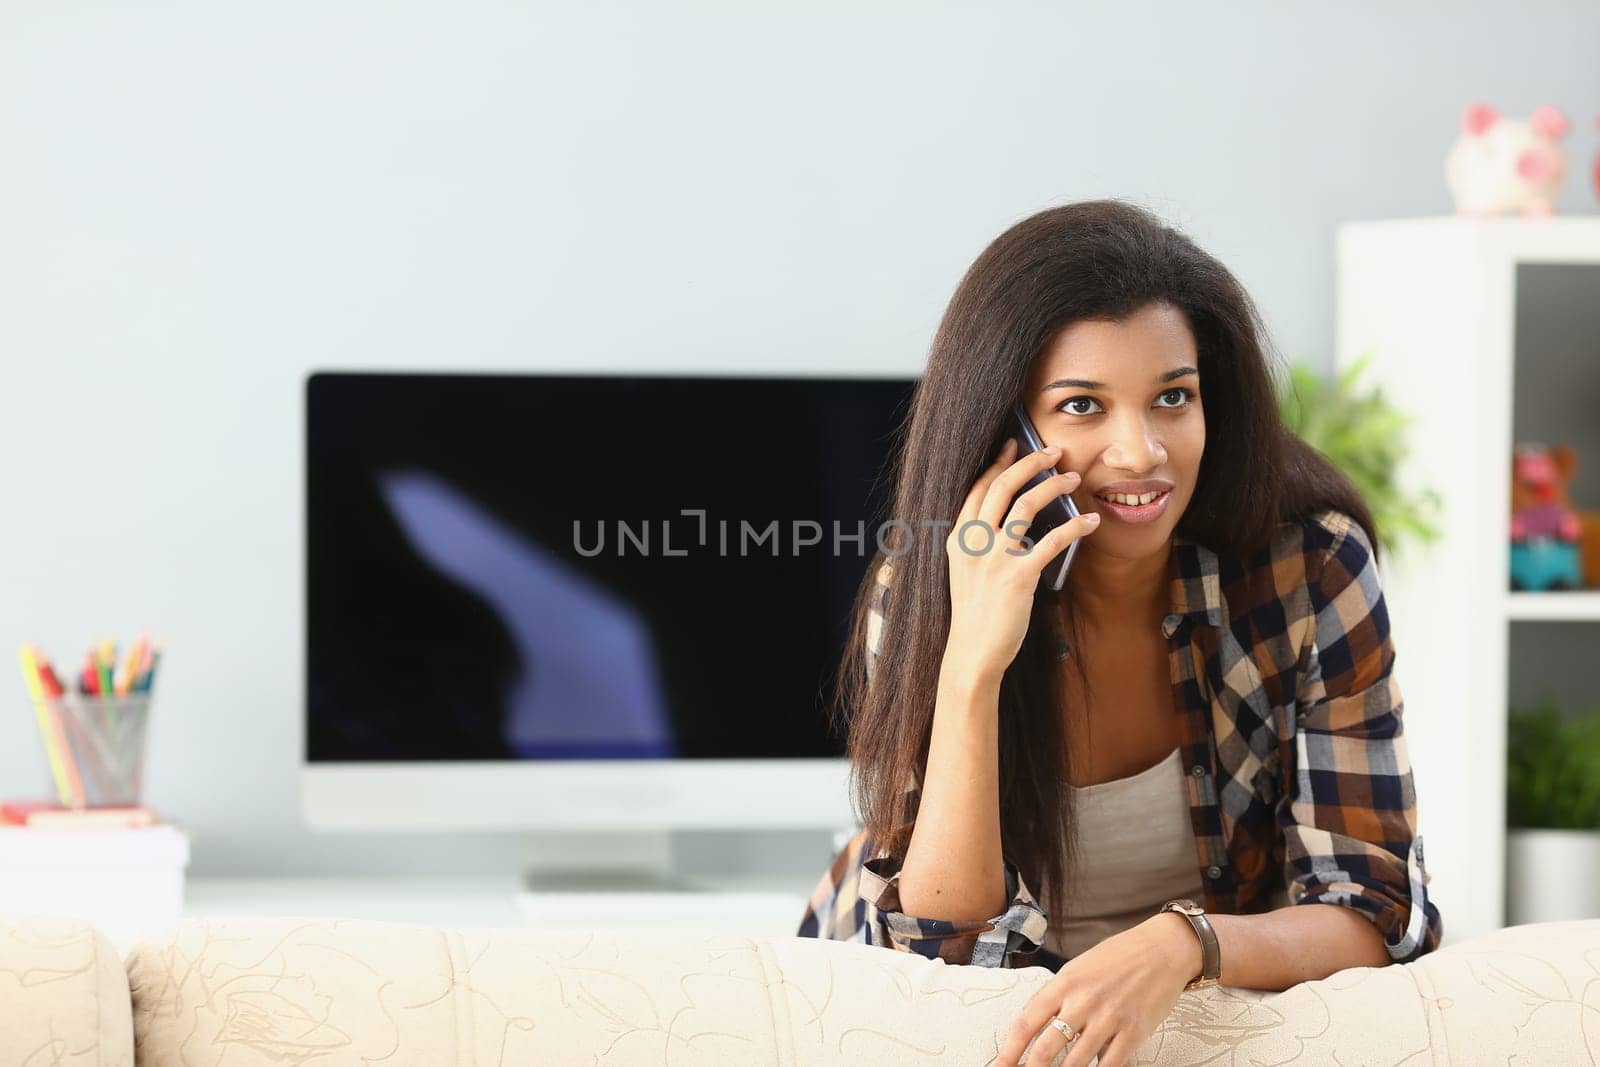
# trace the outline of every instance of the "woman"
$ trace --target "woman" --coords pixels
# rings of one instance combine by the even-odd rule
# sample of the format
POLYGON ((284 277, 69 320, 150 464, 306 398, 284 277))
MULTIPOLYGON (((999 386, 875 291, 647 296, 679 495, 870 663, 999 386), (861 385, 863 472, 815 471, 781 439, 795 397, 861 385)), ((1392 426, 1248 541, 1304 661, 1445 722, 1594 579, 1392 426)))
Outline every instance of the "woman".
POLYGON ((1002 233, 967 271, 942 319, 903 439, 893 514, 911 534, 874 559, 856 611, 839 690, 861 828, 818 883, 799 934, 864 941, 960 963, 1050 967, 1056 974, 1024 1010, 996 1062, 1047 1063, 1069 1044, 1067 1064, 1124 1063, 1192 985, 1204 980, 1274 991, 1347 968, 1410 960, 1438 945, 1441 919, 1428 897, 1372 518, 1349 480, 1280 424, 1257 310, 1221 263, 1141 209, 1113 200, 1047 209, 1002 233), (1041 505, 1066 492, 1083 514, 1033 544, 1022 539, 1041 505), (1050 451, 1018 457, 1009 416, 1019 401, 1050 451), (1044 567, 1075 539, 1081 543, 1061 593, 1039 584, 1044 567), (1030 476, 1055 471, 1025 493, 1030 476))

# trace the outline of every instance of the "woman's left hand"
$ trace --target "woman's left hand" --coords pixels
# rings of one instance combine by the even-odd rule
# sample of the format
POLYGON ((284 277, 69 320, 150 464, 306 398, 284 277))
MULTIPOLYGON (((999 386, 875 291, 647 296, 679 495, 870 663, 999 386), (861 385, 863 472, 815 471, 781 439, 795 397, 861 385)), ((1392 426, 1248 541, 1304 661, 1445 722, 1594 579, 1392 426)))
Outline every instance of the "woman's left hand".
POLYGON ((1098 1052, 1100 1067, 1122 1067, 1173 1009, 1185 985, 1202 971, 1201 941, 1183 915, 1166 911, 1106 939, 1064 964, 1051 980, 1033 996, 1013 1026, 994 1063, 999 1067, 1019 1063, 1029 1041, 1038 1035, 1026 1062, 1029 1067, 1048 1065, 1068 1043, 1068 1038, 1049 1022, 1054 1016, 1064 1019, 1078 1034, 1062 1067, 1087 1067, 1098 1052))

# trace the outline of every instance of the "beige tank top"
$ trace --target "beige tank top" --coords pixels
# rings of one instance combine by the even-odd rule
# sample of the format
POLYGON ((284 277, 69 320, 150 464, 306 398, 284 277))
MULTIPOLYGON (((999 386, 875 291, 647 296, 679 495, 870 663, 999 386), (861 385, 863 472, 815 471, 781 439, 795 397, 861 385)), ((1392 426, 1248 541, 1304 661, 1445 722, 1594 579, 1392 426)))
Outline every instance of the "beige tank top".
POLYGON ((1153 915, 1167 900, 1187 897, 1203 903, 1203 891, 1179 748, 1159 763, 1132 776, 1083 787, 1070 786, 1077 843, 1076 866, 1064 893, 1054 896, 1046 907, 1048 918, 1046 948, 1071 958, 1108 936, 1126 929, 1153 915))

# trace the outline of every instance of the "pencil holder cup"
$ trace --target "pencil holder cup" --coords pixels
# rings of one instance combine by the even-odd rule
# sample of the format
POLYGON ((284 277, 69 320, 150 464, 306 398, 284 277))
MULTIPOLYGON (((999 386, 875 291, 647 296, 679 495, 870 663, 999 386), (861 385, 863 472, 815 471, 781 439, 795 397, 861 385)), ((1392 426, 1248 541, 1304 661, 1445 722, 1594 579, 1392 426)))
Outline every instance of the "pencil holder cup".
POLYGON ((131 806, 140 804, 146 732, 150 702, 148 692, 117 697, 69 694, 47 700, 35 707, 40 719, 41 734, 54 786, 70 807, 131 806))

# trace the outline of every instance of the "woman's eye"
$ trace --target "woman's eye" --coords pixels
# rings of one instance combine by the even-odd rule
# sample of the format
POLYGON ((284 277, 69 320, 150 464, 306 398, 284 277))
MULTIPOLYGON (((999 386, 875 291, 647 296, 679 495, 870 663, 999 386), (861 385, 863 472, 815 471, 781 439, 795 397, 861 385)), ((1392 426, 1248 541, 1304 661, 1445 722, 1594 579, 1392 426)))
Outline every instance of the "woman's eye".
MULTIPOLYGON (((1188 405, 1196 395, 1191 389, 1176 387, 1160 394, 1157 406, 1172 409, 1180 409, 1188 405)), ((1081 396, 1069 399, 1062 404, 1059 409, 1067 413, 1080 416, 1095 414, 1100 408, 1098 401, 1090 397, 1081 396)))

